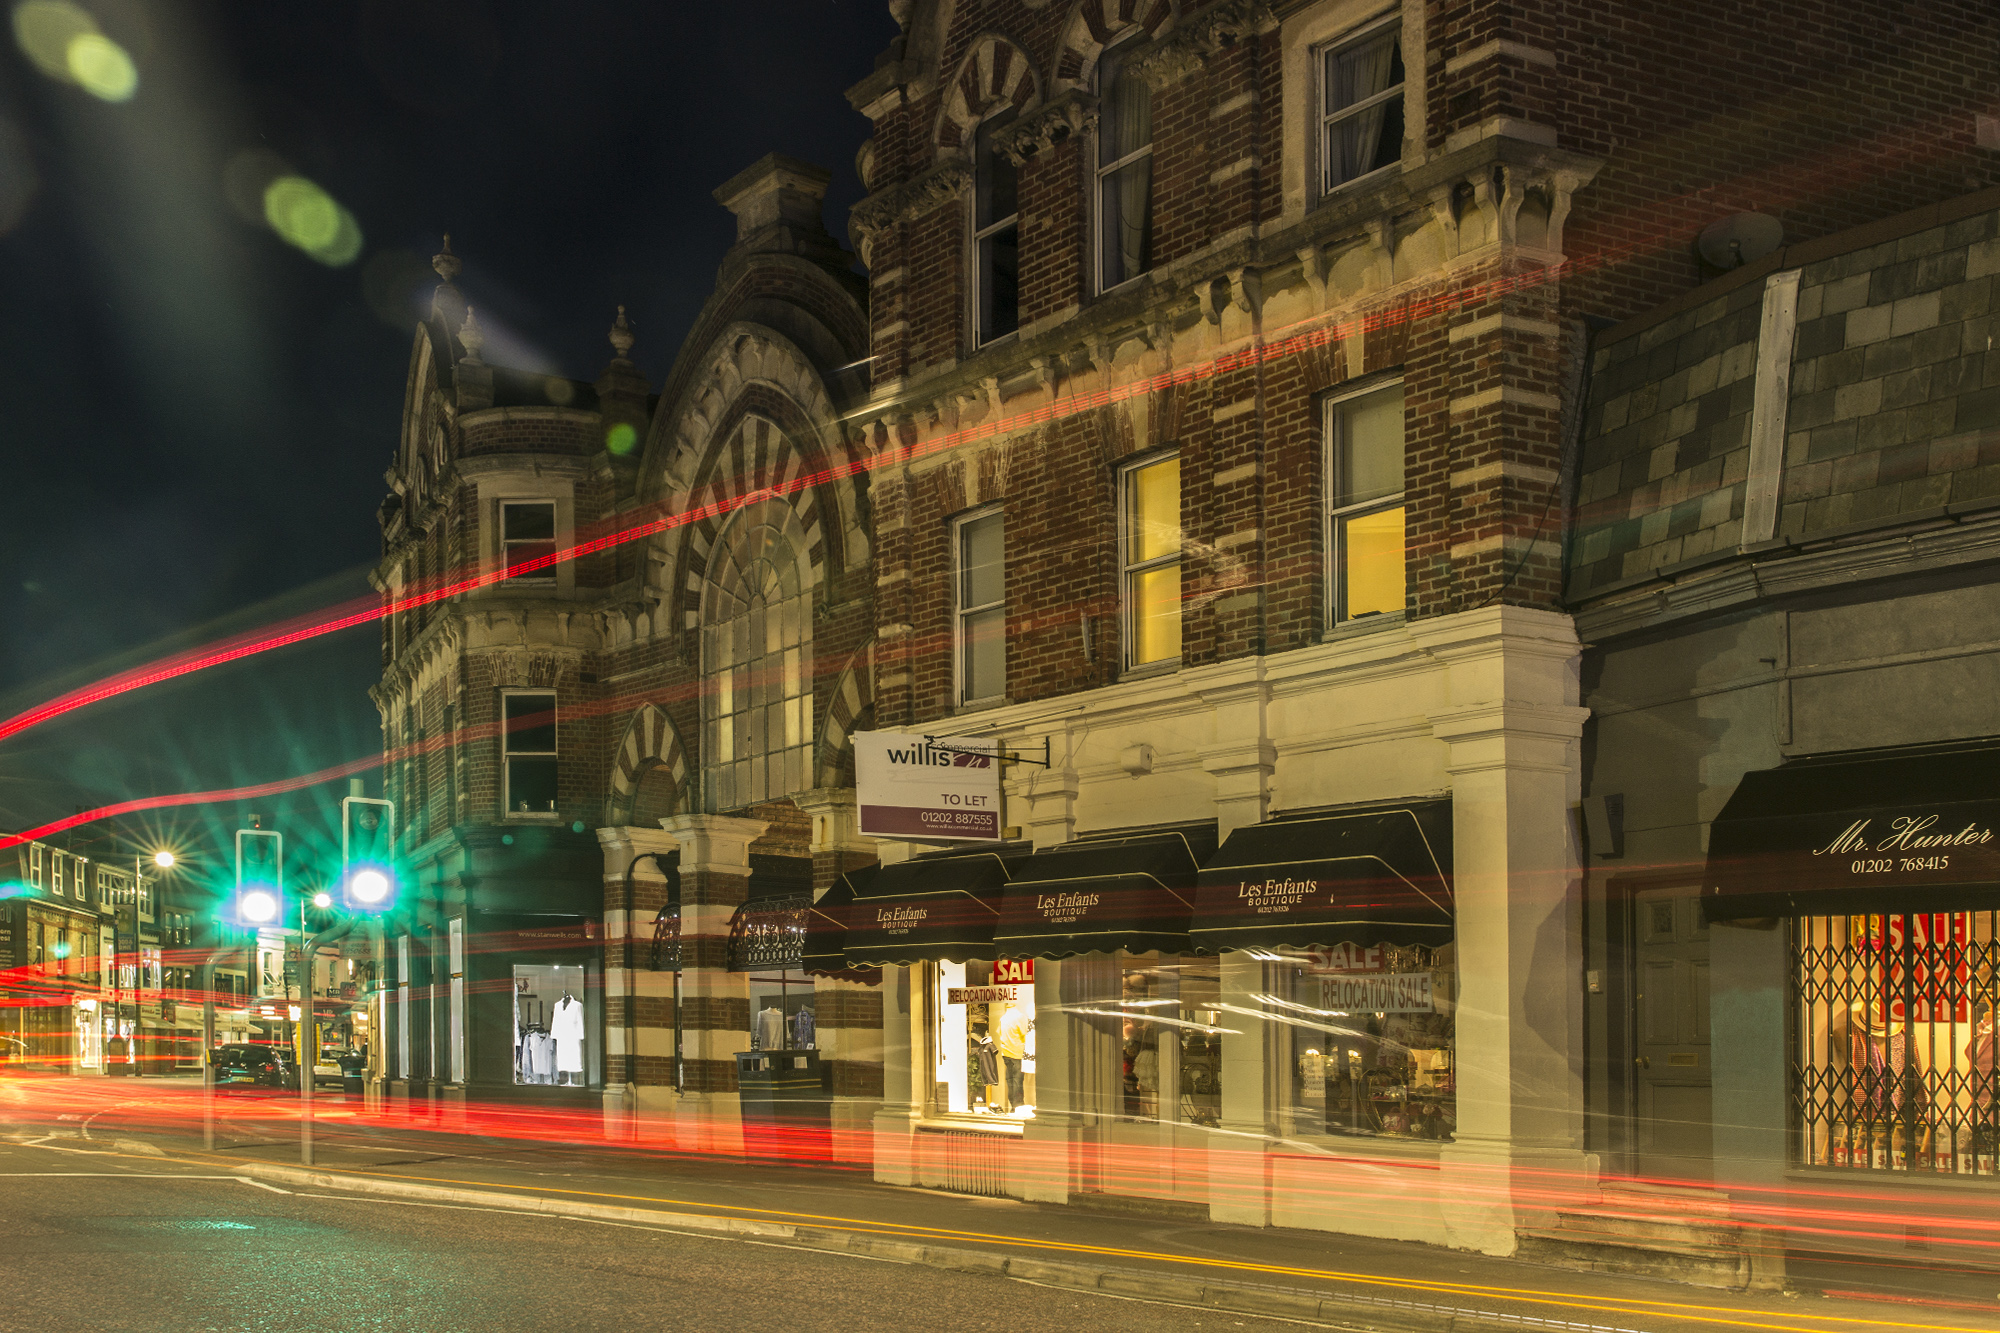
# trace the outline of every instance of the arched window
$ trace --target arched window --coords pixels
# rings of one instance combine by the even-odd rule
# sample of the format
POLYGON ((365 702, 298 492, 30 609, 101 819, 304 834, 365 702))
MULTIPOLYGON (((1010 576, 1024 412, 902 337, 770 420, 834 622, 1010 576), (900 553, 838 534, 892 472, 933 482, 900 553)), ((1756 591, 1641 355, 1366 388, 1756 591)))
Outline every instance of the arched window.
POLYGON ((713 814, 809 787, 812 720, 811 585, 802 530, 788 503, 776 499, 760 501, 734 515, 711 553, 702 609, 704 807, 713 814))

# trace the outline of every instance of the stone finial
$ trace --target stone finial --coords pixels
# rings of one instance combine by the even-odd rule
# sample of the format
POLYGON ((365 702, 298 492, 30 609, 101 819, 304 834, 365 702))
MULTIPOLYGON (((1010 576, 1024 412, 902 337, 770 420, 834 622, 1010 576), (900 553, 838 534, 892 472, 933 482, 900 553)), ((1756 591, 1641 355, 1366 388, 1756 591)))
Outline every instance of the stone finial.
POLYGON ((433 269, 446 284, 452 283, 462 268, 461 260, 452 251, 450 234, 444 234, 441 252, 433 256, 432 263, 433 269))
POLYGON ((608 339, 614 349, 616 358, 620 360, 629 360, 631 350, 636 342, 636 337, 626 314, 626 307, 622 304, 617 307, 617 318, 608 333, 608 339))
POLYGON ((480 352, 485 340, 485 336, 477 321, 472 307, 468 305, 466 309, 466 316, 458 334, 458 338, 466 353, 466 359, 475 362, 480 361, 480 352))

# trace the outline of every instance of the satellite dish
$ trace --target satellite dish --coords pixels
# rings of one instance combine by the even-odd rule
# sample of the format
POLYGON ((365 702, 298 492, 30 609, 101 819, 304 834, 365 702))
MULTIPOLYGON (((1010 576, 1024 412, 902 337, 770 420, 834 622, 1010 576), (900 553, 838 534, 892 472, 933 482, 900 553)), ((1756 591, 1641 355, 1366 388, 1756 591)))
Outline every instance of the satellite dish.
POLYGON ((1783 225, 1775 218, 1762 213, 1744 212, 1727 217, 1711 224, 1701 232, 1696 244, 1698 252, 1711 267, 1726 271, 1757 260, 1775 251, 1784 241, 1783 225))

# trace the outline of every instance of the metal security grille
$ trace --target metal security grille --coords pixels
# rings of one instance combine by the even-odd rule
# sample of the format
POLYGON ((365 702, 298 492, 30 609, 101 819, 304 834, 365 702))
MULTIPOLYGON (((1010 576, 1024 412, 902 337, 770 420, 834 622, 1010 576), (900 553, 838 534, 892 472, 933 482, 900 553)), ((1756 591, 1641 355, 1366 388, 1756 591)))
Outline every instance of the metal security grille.
POLYGON ((750 903, 738 908, 732 918, 730 930, 730 966, 733 971, 796 968, 800 963, 811 899, 809 895, 788 895, 750 903))
POLYGON ((924 1173, 927 1178, 935 1173, 937 1178, 924 1181, 933 1188, 990 1197, 1005 1196, 1005 1163, 1006 1139, 995 1134, 970 1132, 932 1131, 926 1133, 920 1146, 931 1145, 937 1150, 932 1170, 924 1173))
POLYGON ((1870 1171, 1995 1176, 2000 1170, 2000 1083, 1995 1070, 1994 1008, 2000 976, 2000 912, 1797 918, 1793 926, 1793 966, 1796 988, 1794 1099, 1801 1159, 1807 1164, 1870 1171))

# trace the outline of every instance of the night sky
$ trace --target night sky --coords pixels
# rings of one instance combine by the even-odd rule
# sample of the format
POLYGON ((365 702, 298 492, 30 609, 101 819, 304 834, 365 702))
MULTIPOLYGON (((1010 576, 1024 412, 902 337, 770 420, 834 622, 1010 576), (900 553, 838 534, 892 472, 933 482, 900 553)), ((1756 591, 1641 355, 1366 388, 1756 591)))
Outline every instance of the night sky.
MULTIPOLYGON (((709 191, 765 153, 780 150, 833 170, 827 220, 837 236, 860 189, 851 161, 870 126, 843 99, 897 32, 883 0, 624 0, 310 0, 75 0, 137 64, 137 93, 115 104, 37 69, 10 30, 0 60, 0 440, 8 494, 0 530, 0 717, 176 647, 361 596, 380 547, 375 515, 396 438, 415 319, 435 280, 427 264, 445 230, 466 265, 458 282, 487 328, 486 360, 595 379, 611 353, 604 334, 620 302, 639 328, 635 360, 658 387, 712 282, 734 224, 709 191), (257 182, 281 168, 315 182, 354 217, 364 242, 354 261, 333 267, 286 243, 256 216, 257 182)), ((377 631, 368 627, 104 703, 0 743, 0 833, 117 799, 269 781, 380 752, 379 722, 365 691, 379 675, 377 631)), ((132 817, 93 845, 104 856, 156 838, 212 853, 248 808, 274 814, 303 849, 332 834, 340 782, 294 797, 132 817)))

